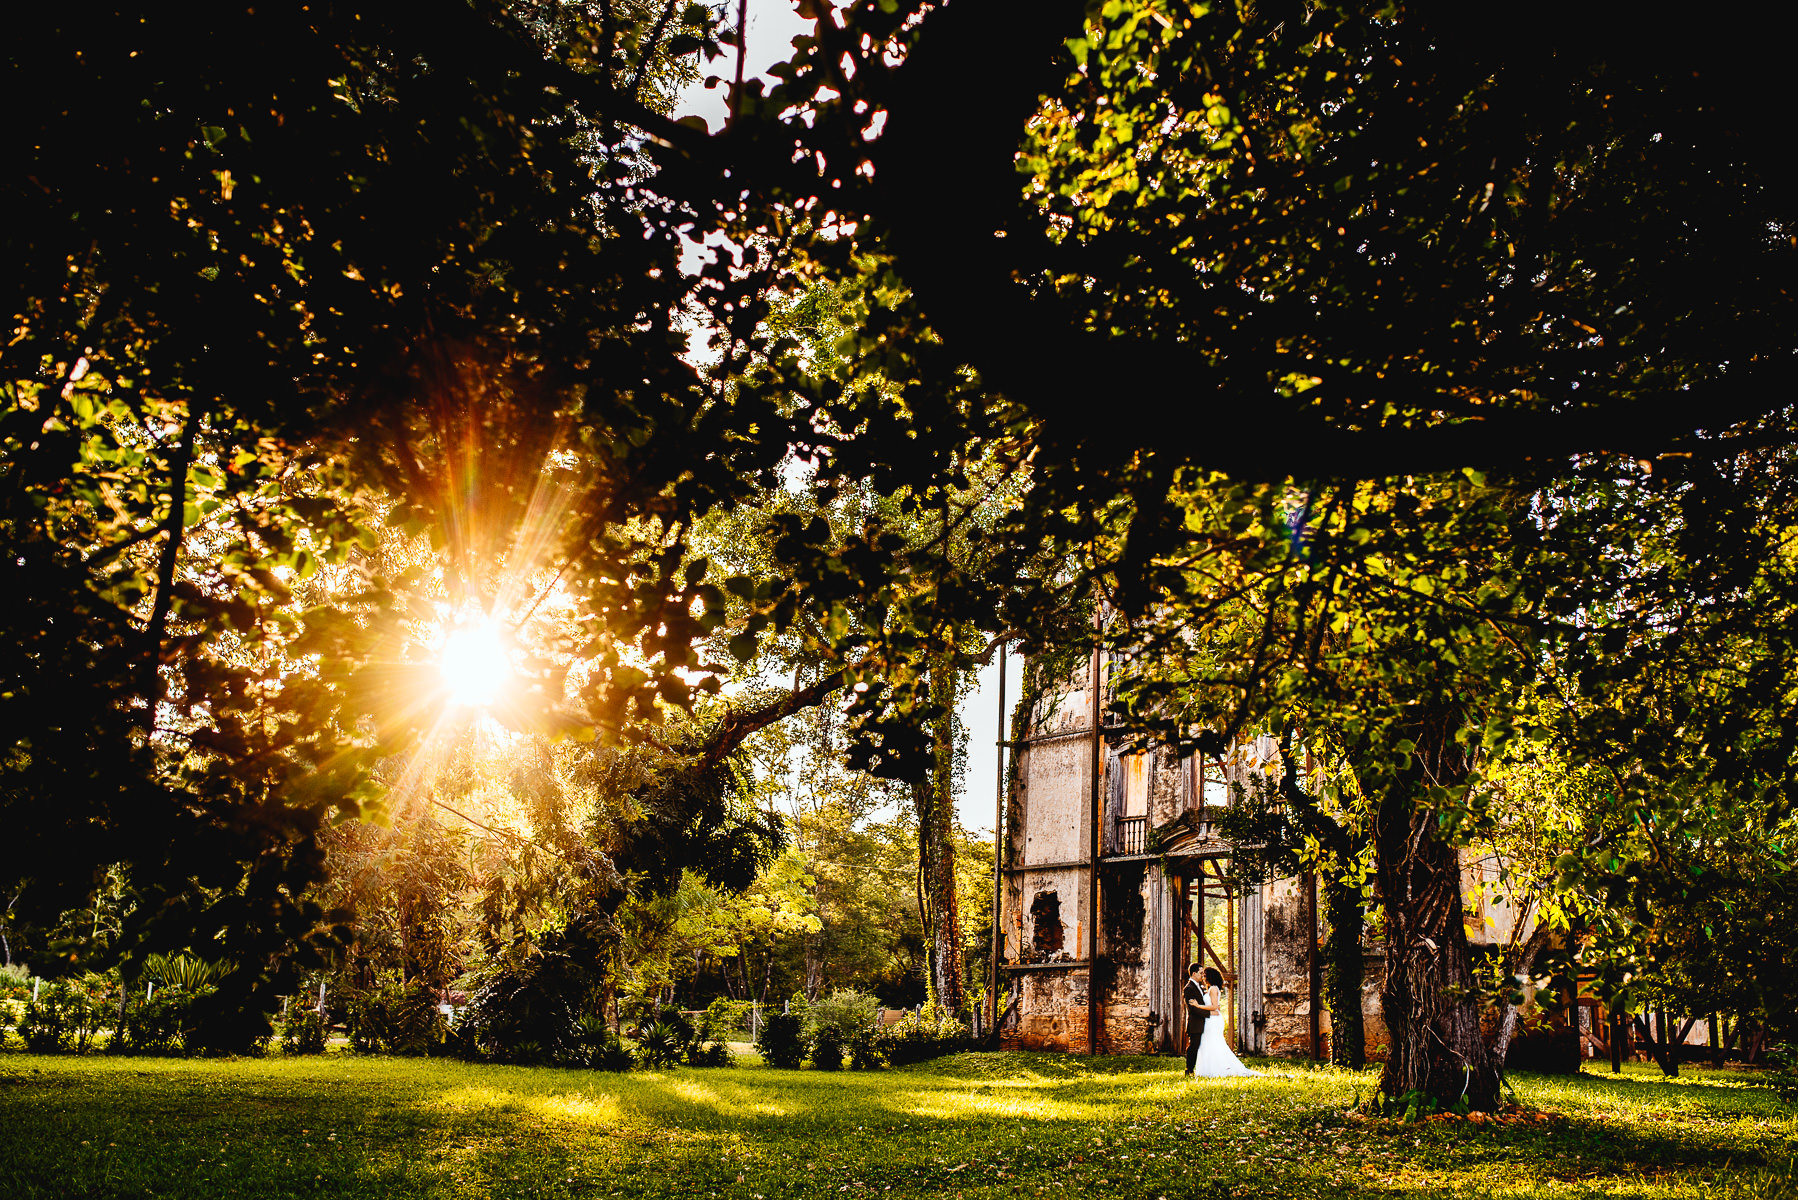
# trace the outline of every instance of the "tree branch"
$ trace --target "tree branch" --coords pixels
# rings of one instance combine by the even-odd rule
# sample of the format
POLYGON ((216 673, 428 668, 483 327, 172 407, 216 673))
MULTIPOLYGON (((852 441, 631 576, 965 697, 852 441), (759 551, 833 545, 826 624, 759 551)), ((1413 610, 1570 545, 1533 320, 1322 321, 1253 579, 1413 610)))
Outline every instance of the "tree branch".
POLYGON ((160 671, 163 634, 172 605, 172 591, 179 553, 184 540, 187 485, 201 413, 190 411, 181 441, 173 450, 170 461, 169 513, 157 530, 168 535, 158 563, 158 583, 152 610, 144 631, 145 649, 140 687, 146 702, 144 722, 146 728, 154 728, 156 708, 161 696, 160 671))
POLYGON ((845 667, 768 704, 749 710, 733 710, 721 720, 709 739, 698 763, 700 770, 708 769, 725 759, 753 734, 793 714, 821 704, 843 686, 851 667, 845 667))

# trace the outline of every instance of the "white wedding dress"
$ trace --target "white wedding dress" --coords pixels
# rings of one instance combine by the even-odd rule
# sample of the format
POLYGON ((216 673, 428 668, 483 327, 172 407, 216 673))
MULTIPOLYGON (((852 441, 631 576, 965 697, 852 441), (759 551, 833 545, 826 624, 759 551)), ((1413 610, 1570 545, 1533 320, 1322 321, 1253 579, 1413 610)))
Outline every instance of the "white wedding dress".
POLYGON ((1247 1068, 1230 1049, 1225 1039, 1223 1011, 1218 990, 1212 987, 1209 991, 1209 1002, 1217 1006, 1219 1011, 1206 1020, 1194 1066, 1194 1076, 1201 1077, 1260 1076, 1260 1072, 1247 1068))

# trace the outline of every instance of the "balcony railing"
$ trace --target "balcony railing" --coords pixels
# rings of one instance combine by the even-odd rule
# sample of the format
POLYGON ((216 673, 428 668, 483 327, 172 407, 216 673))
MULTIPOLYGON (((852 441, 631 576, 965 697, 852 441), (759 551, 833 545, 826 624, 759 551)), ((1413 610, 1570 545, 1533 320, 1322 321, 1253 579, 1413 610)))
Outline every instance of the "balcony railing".
POLYGON ((1148 820, 1146 816, 1118 817, 1112 853, 1118 855, 1135 855, 1145 853, 1148 820))

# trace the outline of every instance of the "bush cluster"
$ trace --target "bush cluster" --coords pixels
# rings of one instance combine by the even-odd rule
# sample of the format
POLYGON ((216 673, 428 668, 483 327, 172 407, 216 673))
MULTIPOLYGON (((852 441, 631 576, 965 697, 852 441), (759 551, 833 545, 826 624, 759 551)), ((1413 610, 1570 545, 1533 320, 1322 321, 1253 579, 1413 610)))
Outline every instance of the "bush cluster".
POLYGON ((116 1015, 106 1001, 106 980, 91 973, 78 980, 55 981, 41 987, 37 999, 26 1003, 17 1029, 29 1050, 38 1054, 85 1053, 108 1022, 107 1017, 116 1015))
POLYGON ((677 1010, 641 1000, 620 1005, 627 1036, 620 1037, 597 1013, 602 999, 592 978, 573 956, 540 955, 523 969, 494 971, 472 994, 468 1005, 451 1025, 445 1044, 449 1052, 468 1059, 615 1071, 680 1066, 729 1066, 733 1059, 722 1038, 736 1014, 715 1004, 696 1023, 677 1010))
POLYGON ((360 1052, 413 1056, 442 1051, 448 1039, 449 1029, 434 992, 423 984, 398 982, 387 984, 367 991, 347 993, 340 998, 345 1028, 353 1048, 360 1052))
POLYGON ((128 1005, 119 1037, 108 1048, 114 1050, 155 1055, 173 1055, 183 1053, 187 1047, 187 1034, 195 1022, 191 1009, 199 994, 164 989, 154 993, 149 999, 128 1005))
POLYGON ((969 1049, 972 1045, 968 1025, 928 1005, 881 1030, 876 1040, 877 1047, 888 1063, 895 1066, 906 1065, 969 1049))
POLYGON ((281 1042, 283 1053, 289 1055, 304 1055, 321 1054, 325 1052, 327 1031, 324 1018, 315 1006, 297 1005, 289 1011, 282 1023, 281 1042))
POLYGON ((870 994, 841 990, 808 1005, 797 998, 783 1011, 766 1014, 756 1044, 768 1065, 785 1069, 797 1069, 808 1057, 816 1070, 840 1070, 847 1063, 852 1069, 871 1070, 886 1065, 906 1065, 970 1048, 968 1025, 927 1006, 882 1029, 878 1024, 879 1002, 870 994))
POLYGON ((44 1054, 83 1054, 101 1048, 112 1054, 176 1055, 190 1052, 198 1047, 196 1005, 212 993, 210 986, 186 990, 160 988, 148 999, 134 986, 123 991, 115 980, 92 972, 77 978, 40 982, 36 1001, 29 998, 0 1000, 8 1022, 14 1026, 30 1052, 44 1054))
POLYGON ((755 1045, 767 1065, 782 1069, 796 1069, 802 1064, 810 1050, 806 1034, 804 1016, 797 1011, 768 1012, 762 1017, 755 1045))

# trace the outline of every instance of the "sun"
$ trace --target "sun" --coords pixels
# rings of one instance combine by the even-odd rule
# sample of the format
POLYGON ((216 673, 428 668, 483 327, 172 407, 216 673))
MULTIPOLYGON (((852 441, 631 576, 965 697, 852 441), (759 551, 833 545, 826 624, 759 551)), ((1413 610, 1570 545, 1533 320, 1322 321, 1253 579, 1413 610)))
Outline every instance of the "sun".
POLYGON ((504 645, 500 628, 492 622, 481 621, 459 626, 448 633, 438 657, 439 669, 453 704, 471 708, 485 708, 492 705, 512 675, 512 666, 504 645))

